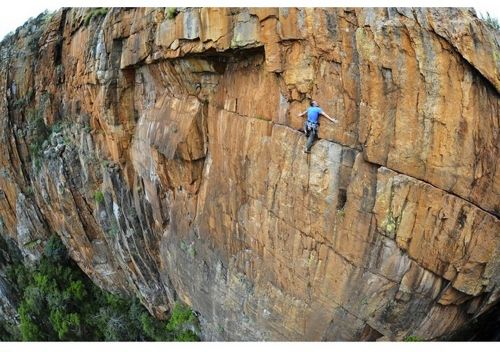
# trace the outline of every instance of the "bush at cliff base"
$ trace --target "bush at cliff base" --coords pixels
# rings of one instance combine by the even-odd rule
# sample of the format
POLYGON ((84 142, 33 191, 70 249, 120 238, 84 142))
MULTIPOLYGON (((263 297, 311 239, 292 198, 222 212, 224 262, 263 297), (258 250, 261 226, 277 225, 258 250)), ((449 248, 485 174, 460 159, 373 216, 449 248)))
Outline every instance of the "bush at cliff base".
POLYGON ((17 290, 20 298, 18 309, 20 323, 18 327, 8 326, 4 321, 0 326, 0 340, 45 341, 195 341, 199 340, 193 329, 197 323, 191 309, 178 304, 174 308, 171 319, 167 322, 160 321, 151 316, 136 298, 128 298, 103 291, 95 285, 89 279, 68 256, 65 248, 58 237, 54 236, 46 243, 43 257, 35 267, 31 268, 25 266, 20 262, 10 265, 7 270, 7 277, 17 290))

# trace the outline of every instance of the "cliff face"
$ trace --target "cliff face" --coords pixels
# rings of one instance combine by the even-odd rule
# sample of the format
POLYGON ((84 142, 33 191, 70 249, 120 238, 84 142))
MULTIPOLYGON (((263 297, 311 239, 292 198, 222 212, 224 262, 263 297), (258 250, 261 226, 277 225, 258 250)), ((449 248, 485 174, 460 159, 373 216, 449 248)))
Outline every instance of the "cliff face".
MULTIPOLYGON (((198 312, 205 340, 398 340, 410 335, 431 339, 453 332, 500 301, 500 217, 499 118, 500 70, 498 35, 465 9, 183 9, 174 15, 163 9, 111 9, 104 17, 84 9, 62 9, 50 17, 39 16, 2 42, 0 49, 0 233, 6 243, 17 244, 27 262, 38 259, 45 239, 57 232, 81 268, 102 288, 140 296, 150 311, 162 317, 177 299, 189 304, 198 312), (297 117, 313 96, 328 114, 339 118, 339 125, 323 122, 311 155, 303 154, 302 118, 297 117)), ((0 276, 1 308, 12 312, 12 302, 0 276)))

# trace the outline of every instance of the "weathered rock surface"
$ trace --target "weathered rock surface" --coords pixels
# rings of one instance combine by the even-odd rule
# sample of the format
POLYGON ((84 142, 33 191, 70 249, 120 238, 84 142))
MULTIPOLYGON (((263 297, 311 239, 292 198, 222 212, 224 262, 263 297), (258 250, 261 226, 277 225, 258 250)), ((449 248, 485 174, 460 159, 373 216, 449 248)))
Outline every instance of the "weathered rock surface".
MULTIPOLYGON (((150 311, 161 317, 179 299, 197 310, 206 340, 400 340, 412 334, 428 340, 449 334, 500 302, 500 218, 499 119, 500 69, 498 35, 467 9, 245 9, 183 8, 171 19, 164 9, 137 9, 113 9, 84 25, 89 9, 65 9, 33 20, 0 44, 0 235, 18 246, 27 262, 37 259, 49 234, 58 233, 81 268, 104 289, 138 295, 150 311), (340 119, 337 126, 324 121, 311 156, 303 154, 302 118, 297 117, 313 96, 329 114, 340 119), (51 129, 44 135, 41 120, 51 129)), ((4 279, 0 275, 1 311, 13 311, 4 279)), ((1 248, 0 269, 9 259, 1 248)))

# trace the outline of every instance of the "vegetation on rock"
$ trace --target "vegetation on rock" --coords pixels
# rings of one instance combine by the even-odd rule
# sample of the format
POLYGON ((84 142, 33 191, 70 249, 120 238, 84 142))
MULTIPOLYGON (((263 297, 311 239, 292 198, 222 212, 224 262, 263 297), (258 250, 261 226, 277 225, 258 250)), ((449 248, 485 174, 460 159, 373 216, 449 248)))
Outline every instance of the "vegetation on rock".
POLYGON ((173 7, 170 7, 165 9, 165 14, 168 20, 169 19, 174 19, 177 15, 178 13, 177 8, 173 7))
POLYGON ((189 308, 178 304, 174 308, 171 319, 166 323, 152 317, 136 298, 132 299, 104 291, 94 285, 69 257, 65 248, 58 236, 52 236, 46 244, 43 257, 38 264, 31 268, 24 266, 20 261, 7 267, 7 277, 18 290, 20 301, 18 308, 20 326, 15 328, 4 322, 0 322, 0 340, 7 341, 187 341, 197 341, 197 319, 189 308))
POLYGON ((108 11, 108 8, 102 7, 96 7, 98 8, 93 8, 89 10, 84 19, 85 26, 88 26, 92 20, 94 18, 95 18, 106 15, 108 11))
POLYGON ((481 16, 481 20, 482 20, 489 26, 494 29, 498 31, 500 31, 500 24, 497 18, 493 17, 488 13, 490 12, 486 12, 486 16, 481 16))
POLYGON ((102 204, 104 201, 104 195, 102 191, 99 190, 94 193, 94 199, 98 204, 102 204))

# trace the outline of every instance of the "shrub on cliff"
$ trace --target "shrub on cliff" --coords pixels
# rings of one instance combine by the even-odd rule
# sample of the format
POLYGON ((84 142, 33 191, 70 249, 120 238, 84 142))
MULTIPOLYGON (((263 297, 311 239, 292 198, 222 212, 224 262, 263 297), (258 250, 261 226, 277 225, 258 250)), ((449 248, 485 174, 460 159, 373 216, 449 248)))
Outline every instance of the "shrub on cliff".
POLYGON ((86 27, 87 26, 91 23, 92 19, 100 17, 106 15, 109 9, 104 7, 96 7, 98 8, 93 8, 89 9, 84 19, 84 23, 86 27))
POLYGON ((183 307, 181 313, 175 309, 170 322, 166 323, 153 318, 136 298, 132 299, 103 291, 92 283, 89 279, 68 256, 65 247, 57 236, 53 236, 46 244, 43 257, 35 267, 29 268, 19 263, 10 265, 7 271, 7 277, 17 288, 21 297, 18 309, 20 322, 19 331, 7 333, 8 329, 1 325, 1 340, 48 341, 146 341, 191 341, 199 339, 190 329, 188 325, 194 323, 196 319, 189 308, 183 307))
POLYGON ((189 307, 184 306, 183 304, 177 303, 174 308, 171 316, 169 321, 167 325, 167 330, 172 334, 176 341, 197 341, 199 340, 198 336, 194 332, 197 328, 197 320, 192 311, 189 307))
POLYGON ((480 17, 486 24, 492 28, 497 31, 500 31, 500 24, 497 18, 493 17, 488 13, 490 12, 486 12, 486 16, 482 16, 480 17))
POLYGON ((94 196, 94 200, 99 204, 105 203, 104 202, 104 195, 102 191, 98 190, 99 191, 95 191, 94 196))
POLYGON ((177 8, 173 7, 170 7, 165 9, 165 14, 166 18, 171 20, 175 18, 176 17, 178 13, 177 8))
POLYGON ((30 150, 33 158, 39 158, 41 155, 43 142, 49 137, 50 133, 50 129, 46 125, 41 115, 35 112, 31 116, 29 121, 28 130, 30 141, 30 150))

